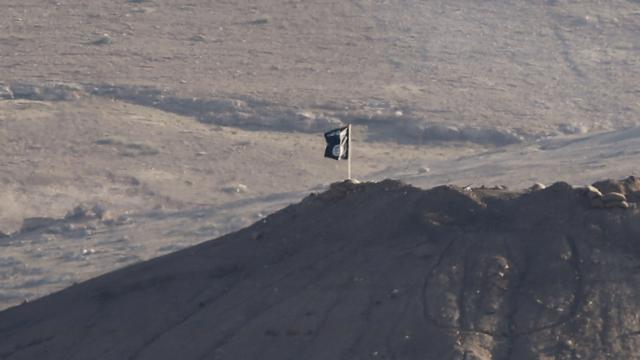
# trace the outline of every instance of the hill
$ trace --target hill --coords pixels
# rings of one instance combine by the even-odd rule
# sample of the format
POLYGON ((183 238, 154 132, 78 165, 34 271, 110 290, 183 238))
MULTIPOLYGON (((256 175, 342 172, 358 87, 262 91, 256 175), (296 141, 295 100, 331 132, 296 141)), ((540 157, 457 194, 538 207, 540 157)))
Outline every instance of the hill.
POLYGON ((357 184, 347 182, 333 185, 327 192, 312 195, 236 233, 87 281, 50 296, 0 312, 0 359, 64 358, 69 359, 205 359, 577 359, 639 358, 638 283, 640 221, 635 203, 640 197, 640 187, 635 177, 619 182, 605 181, 588 188, 575 188, 560 182, 547 188, 514 193, 500 188, 460 188, 443 185, 426 191, 394 181, 357 184))

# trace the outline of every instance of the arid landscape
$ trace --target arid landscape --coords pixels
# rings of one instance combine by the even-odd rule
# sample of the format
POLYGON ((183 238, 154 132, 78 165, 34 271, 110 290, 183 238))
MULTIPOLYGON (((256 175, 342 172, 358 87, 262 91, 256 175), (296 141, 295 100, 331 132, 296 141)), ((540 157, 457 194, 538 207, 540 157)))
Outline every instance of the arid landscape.
MULTIPOLYGON (((636 188, 601 188, 603 195, 620 192, 628 198, 628 208, 593 209, 585 204, 584 186, 603 179, 620 179, 636 174, 640 145, 640 2, 632 0, 406 1, 395 0, 305 1, 51 1, 29 0, 0 4, 0 276, 0 312, 0 344, 0 359, 67 358, 174 358, 259 359, 633 359, 640 351, 636 305, 637 222, 636 188), (471 269, 486 266, 455 259, 479 248, 489 260, 502 255, 517 267, 536 262, 531 279, 519 271, 504 295, 508 305, 487 319, 475 304, 468 309, 457 293, 471 286, 436 263, 471 269), (576 250, 618 267, 609 275, 621 284, 608 287, 593 279, 593 309, 554 288, 574 284, 562 276, 547 289, 538 284, 564 265, 549 261, 529 244, 538 230, 548 243, 557 237, 565 239, 572 263, 576 250), (159 347, 155 332, 186 315, 199 297, 240 280, 240 298, 265 294, 242 289, 276 281, 293 304, 291 312, 271 312, 271 300, 227 315, 207 315, 159 347), (343 283, 343 276, 356 276, 366 271, 369 287, 380 277, 382 286, 368 293, 403 291, 443 303, 442 318, 431 325, 402 323, 415 310, 411 306, 391 307, 369 324, 389 333, 367 333, 358 321, 341 325, 338 320, 368 310, 367 305, 338 305, 366 297, 343 283), (184 307, 154 322, 142 317, 118 336, 138 331, 141 338, 109 352, 98 341, 120 341, 108 329, 150 299, 144 296, 132 300, 121 280, 149 279, 153 295, 184 290, 184 294, 150 309, 157 312, 174 301, 184 307), (389 186, 399 193, 410 191, 414 200, 435 195, 442 208, 427 211, 435 218, 404 223, 399 214, 424 213, 423 208, 395 204, 386 210, 390 221, 407 225, 407 232, 395 233, 378 220, 376 230, 367 229, 366 222, 385 218, 385 178, 403 181, 389 186), (366 183, 344 193, 334 184, 346 178, 346 162, 323 159, 323 132, 347 123, 353 124, 352 163, 354 178, 366 183), (381 258, 393 233, 409 248, 423 230, 433 256, 422 265, 410 261, 390 271, 404 256, 381 258), (335 314, 303 329, 270 328, 297 322, 317 294, 299 295, 303 285, 344 289, 318 297, 316 311, 331 314, 334 295, 340 298, 335 314), (349 255, 321 229, 330 221, 346 229, 351 226, 336 213, 360 223, 349 230, 376 237, 377 246, 367 247, 365 236, 349 245, 349 255), (38 343, 57 327, 74 328, 78 326, 97 327, 88 337, 91 348, 71 346, 75 336, 38 343), (292 262, 272 260, 286 272, 296 272, 293 284, 258 274, 257 267, 271 264, 270 256, 290 256, 292 262), (179 274, 195 273, 194 285, 154 285, 166 261, 179 274), (304 256, 295 258, 288 247, 270 249, 280 239, 269 235, 259 247, 253 238, 264 232, 289 233, 304 256), (574 218, 537 223, 521 208, 544 212, 545 202, 559 202, 553 214, 576 213, 574 218), (104 311, 116 314, 107 325, 82 318, 106 301, 100 297, 107 288, 115 294, 104 311), (188 334, 218 320, 224 325, 209 328, 219 345, 187 344, 188 334), (437 339, 405 351, 392 341, 396 330, 411 337, 437 339), (528 286, 543 293, 550 315, 521 299, 528 286), (485 222, 479 236, 463 214, 478 204, 489 211, 472 221, 485 222), (417 290, 427 269, 451 283, 417 290), (196 247, 196 263, 186 266, 192 246, 229 234, 222 242, 234 250, 216 250, 216 240, 196 247), (431 227, 431 220, 464 237, 456 246, 441 248, 453 235, 431 227), (533 320, 518 317, 527 312, 540 315, 540 334, 525 330, 533 320), (266 219, 283 208, 306 214, 303 219, 288 218, 289 210, 276 214, 277 226, 266 219), (204 287, 209 272, 222 271, 212 290, 204 287), (573 305, 571 318, 556 314, 564 301, 573 305), (308 198, 313 192, 322 199, 340 193, 338 204, 308 198), (234 322, 254 313, 257 321, 248 327, 234 322), (598 242, 614 240, 588 231, 619 235, 612 247, 598 242), (227 273, 227 262, 253 270, 227 273), (84 310, 64 320, 65 306, 84 310), (327 270, 324 261, 336 262, 339 275, 327 270), (395 311, 406 311, 395 325, 389 323, 395 311), (443 196, 430 187, 453 185, 443 196), (46 329, 33 325, 52 313, 46 329), (560 181, 575 188, 538 186, 560 181), (574 322, 574 317, 588 317, 594 326, 574 322), (523 223, 515 229, 500 225, 500 221, 523 223), (604 291, 620 291, 618 298, 604 298, 604 291), (89 279, 123 268, 120 272, 82 284, 89 279), (458 193, 471 198, 476 205, 459 200, 458 193), (365 259, 385 265, 375 270, 365 259), (75 349, 73 355, 55 352, 67 348, 75 349), (265 255, 264 263, 245 258, 265 255), (509 247, 501 242, 504 237, 515 239, 509 247), (59 297, 41 298, 67 288, 59 297), (314 336, 297 334, 313 328, 314 336), (302 340, 294 346, 281 339, 302 340), (154 344, 148 353, 141 344, 154 344)), ((239 299, 232 293, 210 303, 223 307, 239 299)), ((566 250, 547 245, 550 259, 566 250)), ((441 316, 422 311, 422 319, 441 316)))

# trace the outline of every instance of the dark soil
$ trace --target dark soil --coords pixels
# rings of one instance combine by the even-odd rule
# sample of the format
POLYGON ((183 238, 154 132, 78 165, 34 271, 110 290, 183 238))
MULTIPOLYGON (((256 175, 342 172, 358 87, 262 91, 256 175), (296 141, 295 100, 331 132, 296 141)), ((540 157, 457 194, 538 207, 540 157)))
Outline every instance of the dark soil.
MULTIPOLYGON (((342 183, 321 194, 315 194, 237 233, 88 281, 42 299, 0 312, 0 359, 64 358, 69 359, 439 359, 638 359, 640 351, 640 295, 637 290, 640 265, 640 221, 634 202, 629 209, 592 209, 586 192, 561 182, 539 191, 514 193, 497 188, 462 189, 444 186, 425 191, 393 181, 360 184, 342 183)), ((638 188, 632 177, 621 188, 632 191, 638 188)))

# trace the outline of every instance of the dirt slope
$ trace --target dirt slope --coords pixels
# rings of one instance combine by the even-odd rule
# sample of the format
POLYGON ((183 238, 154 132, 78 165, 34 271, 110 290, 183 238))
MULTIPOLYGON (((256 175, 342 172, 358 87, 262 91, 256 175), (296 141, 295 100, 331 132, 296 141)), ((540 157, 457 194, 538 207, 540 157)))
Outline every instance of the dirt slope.
POLYGON ((620 186, 610 182, 597 184, 602 191, 624 191, 632 208, 592 209, 588 191, 560 183, 534 192, 510 193, 502 190, 441 187, 426 191, 392 181, 355 185, 345 182, 274 214, 244 230, 198 246, 114 272, 30 303, 0 312, 0 359, 64 358, 69 359, 425 359, 637 359, 640 348, 638 277, 640 224, 635 206, 640 190, 636 179, 629 179, 620 186))

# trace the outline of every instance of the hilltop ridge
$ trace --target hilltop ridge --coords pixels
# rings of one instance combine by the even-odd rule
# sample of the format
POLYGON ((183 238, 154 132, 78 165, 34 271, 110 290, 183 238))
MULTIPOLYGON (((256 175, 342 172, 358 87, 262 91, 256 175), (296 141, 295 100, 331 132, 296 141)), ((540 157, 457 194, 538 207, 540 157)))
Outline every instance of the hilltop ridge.
POLYGON ((0 357, 4 359, 29 359, 40 357, 123 359, 213 358, 218 359, 510 359, 637 358, 640 334, 638 283, 640 221, 636 203, 640 183, 632 177, 620 182, 595 183, 599 190, 557 183, 543 189, 513 192, 498 187, 476 189, 442 186, 425 191, 390 179, 376 183, 337 183, 325 192, 312 195, 234 234, 96 278, 36 301, 0 312, 0 357), (593 208, 594 191, 606 193, 617 189, 630 203, 628 208, 593 208))

